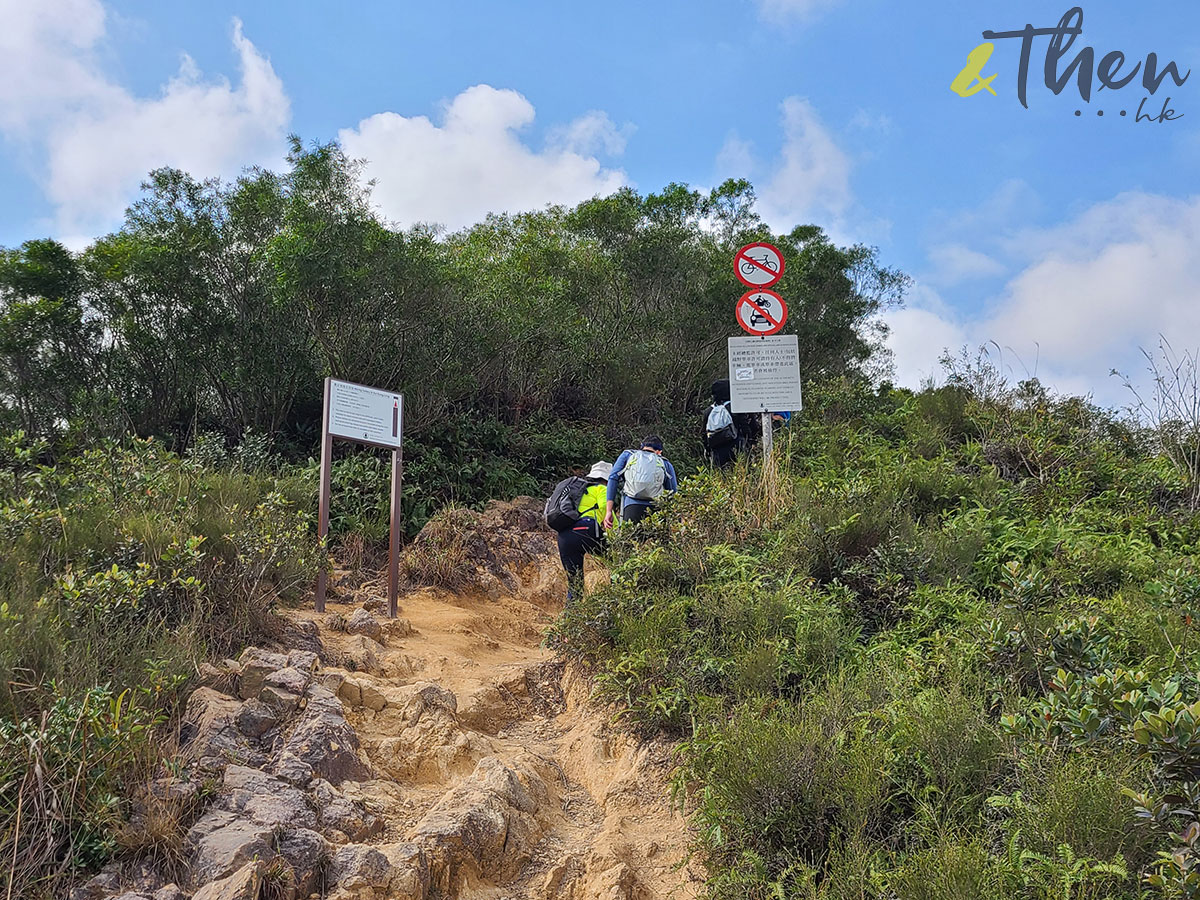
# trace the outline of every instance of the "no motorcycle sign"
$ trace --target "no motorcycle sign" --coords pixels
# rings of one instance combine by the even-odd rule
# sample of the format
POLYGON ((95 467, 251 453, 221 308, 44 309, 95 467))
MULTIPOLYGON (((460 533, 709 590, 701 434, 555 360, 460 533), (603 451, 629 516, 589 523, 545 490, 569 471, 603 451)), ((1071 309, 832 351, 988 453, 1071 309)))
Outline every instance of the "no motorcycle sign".
POLYGON ((783 328, 787 318, 787 305, 780 295, 770 290, 756 289, 748 292, 741 297, 737 303, 735 312, 738 323, 747 333, 756 336, 766 336, 775 334, 783 328))

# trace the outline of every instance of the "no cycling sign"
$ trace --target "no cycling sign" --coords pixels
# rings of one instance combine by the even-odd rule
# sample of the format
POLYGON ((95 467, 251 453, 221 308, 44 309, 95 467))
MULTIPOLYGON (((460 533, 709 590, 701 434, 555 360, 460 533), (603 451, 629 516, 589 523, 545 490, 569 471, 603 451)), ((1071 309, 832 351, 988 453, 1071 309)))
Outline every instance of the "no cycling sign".
POLYGON ((785 268, 785 263, 782 253, 774 246, 765 242, 757 242, 746 245, 737 251, 734 262, 735 274, 742 283, 751 289, 738 300, 735 309, 735 317, 740 327, 750 335, 762 337, 776 334, 785 326, 788 311, 786 303, 780 295, 768 289, 782 278, 785 268))

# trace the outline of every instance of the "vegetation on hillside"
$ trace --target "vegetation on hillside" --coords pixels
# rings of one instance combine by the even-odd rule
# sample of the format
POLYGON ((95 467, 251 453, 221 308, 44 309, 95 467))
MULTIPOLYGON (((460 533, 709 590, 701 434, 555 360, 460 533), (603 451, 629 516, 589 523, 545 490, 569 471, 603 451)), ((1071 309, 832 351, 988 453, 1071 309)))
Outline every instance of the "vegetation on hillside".
POLYGON ((458 233, 442 234, 430 227, 396 228, 378 219, 355 164, 334 144, 306 148, 295 139, 285 172, 251 171, 233 183, 200 182, 177 170, 154 171, 121 228, 76 254, 47 239, 0 251, 0 434, 19 429, 59 447, 134 434, 182 451, 207 431, 231 447, 260 435, 292 462, 317 452, 324 376, 343 378, 405 392, 414 526, 444 502, 504 496, 533 478, 561 477, 565 446, 574 462, 597 450, 618 451, 649 425, 694 444, 696 405, 725 367, 725 344, 740 286, 734 276, 732 257, 740 243, 769 237, 783 247, 789 265, 779 288, 792 304, 789 329, 800 336, 802 364, 810 377, 869 373, 881 363, 879 311, 902 300, 909 279, 881 264, 868 246, 837 247, 814 225, 773 236, 755 212, 751 185, 733 180, 704 195, 678 183, 646 196, 628 189, 577 206, 498 216, 458 233))
POLYGON ((645 735, 664 734, 680 741, 677 797, 692 819, 714 897, 927 898, 1081 898, 1194 897, 1200 893, 1200 568, 1194 470, 1184 454, 1162 452, 1161 433, 1139 429, 1078 399, 1051 397, 1035 380, 1010 389, 985 365, 953 368, 949 385, 919 393, 830 383, 808 392, 810 407, 786 433, 775 466, 695 475, 647 525, 618 539, 612 554, 612 583, 569 606, 551 637, 555 647, 593 670, 599 695, 615 705, 617 720, 645 735))

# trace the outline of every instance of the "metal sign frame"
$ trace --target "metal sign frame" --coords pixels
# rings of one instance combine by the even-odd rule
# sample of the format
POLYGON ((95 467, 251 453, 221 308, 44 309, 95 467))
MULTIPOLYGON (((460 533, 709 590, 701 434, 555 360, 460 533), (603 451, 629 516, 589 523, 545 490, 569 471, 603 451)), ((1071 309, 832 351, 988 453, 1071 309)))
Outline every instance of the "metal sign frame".
MULTIPOLYGON (((331 398, 333 382, 385 393, 395 393, 354 382, 326 377, 324 383, 318 522, 318 535, 323 547, 328 535, 331 485, 332 446, 334 438, 392 450, 392 460, 388 576, 389 617, 395 618, 398 612, 398 585, 401 495, 403 475, 403 429, 404 395, 398 394, 396 422, 397 440, 395 445, 341 435, 333 435, 330 431, 331 398)), ((315 608, 318 613, 325 611, 328 576, 323 568, 318 575, 315 593, 315 608)))

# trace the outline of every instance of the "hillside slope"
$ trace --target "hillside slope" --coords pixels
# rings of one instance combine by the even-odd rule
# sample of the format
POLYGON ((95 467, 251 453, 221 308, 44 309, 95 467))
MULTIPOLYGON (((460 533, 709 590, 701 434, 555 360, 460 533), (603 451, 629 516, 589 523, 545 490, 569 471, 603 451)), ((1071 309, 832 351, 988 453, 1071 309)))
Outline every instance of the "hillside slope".
POLYGON ((185 776, 153 784, 143 815, 172 796, 188 802, 207 781, 215 787, 210 803, 191 802, 195 818, 180 849, 184 865, 170 874, 150 866, 111 868, 76 891, 76 897, 175 898, 194 892, 197 900, 267 896, 351 898, 649 898, 694 896, 696 880, 685 864, 687 838, 684 820, 667 805, 668 744, 638 744, 608 727, 608 713, 589 704, 587 685, 539 644, 562 601, 561 571, 533 501, 494 505, 474 520, 469 536, 475 571, 461 591, 419 587, 401 596, 401 619, 387 620, 377 580, 356 586, 350 573, 338 572, 328 614, 292 611, 292 647, 249 648, 239 658, 205 670, 207 683, 190 697, 181 736, 185 776), (180 887, 162 884, 172 874, 180 887))

